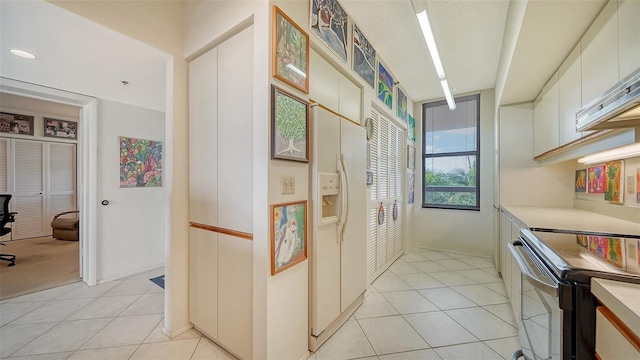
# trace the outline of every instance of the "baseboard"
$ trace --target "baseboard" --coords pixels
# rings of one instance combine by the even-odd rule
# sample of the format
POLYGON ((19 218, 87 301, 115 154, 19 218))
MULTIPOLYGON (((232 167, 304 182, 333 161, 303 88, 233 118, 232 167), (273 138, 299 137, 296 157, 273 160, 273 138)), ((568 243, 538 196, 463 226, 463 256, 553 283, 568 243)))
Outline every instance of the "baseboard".
POLYGON ((192 329, 193 328, 193 324, 188 324, 188 325, 178 330, 172 332, 167 329, 163 326, 162 331, 165 335, 172 339, 192 329))
POLYGON ((102 279, 96 281, 96 284, 101 284, 116 280, 121 280, 129 277, 135 275, 155 269, 156 269, 165 265, 164 263, 160 263, 155 265, 143 268, 133 270, 123 273, 115 275, 102 279))
POLYGON ((493 259, 493 255, 482 255, 451 250, 446 249, 432 248, 421 246, 414 246, 413 250, 418 249, 426 250, 439 251, 454 253, 462 255, 467 255, 472 256, 481 257, 489 259, 493 259))

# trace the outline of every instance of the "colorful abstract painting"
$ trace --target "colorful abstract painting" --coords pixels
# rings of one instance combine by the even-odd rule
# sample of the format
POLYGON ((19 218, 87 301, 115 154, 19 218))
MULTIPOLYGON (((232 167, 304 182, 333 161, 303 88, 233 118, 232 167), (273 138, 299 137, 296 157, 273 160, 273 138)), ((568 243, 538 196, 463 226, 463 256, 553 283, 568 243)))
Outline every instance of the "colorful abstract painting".
POLYGON ((588 168, 588 187, 587 191, 590 193, 604 193, 606 188, 605 177, 605 166, 597 166, 588 168))
POLYGON ((307 258, 307 228, 306 224, 307 214, 307 201, 297 202, 272 205, 271 232, 271 274, 274 275, 302 261, 307 258))
POLYGON ((162 142, 124 137, 119 137, 120 149, 120 188, 145 187, 158 187, 162 186, 162 142))
POLYGON ((415 118, 410 114, 408 114, 408 122, 407 127, 408 140, 413 141, 415 142, 416 138, 415 123, 415 118))
POLYGON ((583 193, 586 192, 587 186, 587 171, 588 170, 585 169, 581 170, 577 170, 575 176, 575 192, 583 193))
POLYGON ((375 67, 376 51, 359 29, 355 23, 353 28, 353 56, 352 60, 353 64, 353 70, 361 77, 373 88, 375 87, 375 67))
POLYGON ((408 103, 407 97, 404 93, 399 87, 397 90, 397 116, 405 122, 407 121, 407 108, 408 106, 407 101, 408 103))
POLYGON ((308 72, 309 42, 308 35, 285 14, 281 11, 278 7, 274 6, 274 30, 273 34, 274 38, 273 43, 274 48, 273 57, 273 76, 306 93, 308 92, 308 72))
POLYGON ((623 252, 623 244, 624 240, 619 238, 613 238, 597 236, 588 236, 588 250, 611 263, 619 267, 623 267, 625 258, 623 252))
POLYGON ((348 16, 337 0, 311 0, 311 27, 312 31, 325 42, 330 49, 334 51, 343 62, 347 62, 347 48, 348 16))
POLYGON ((378 98, 382 101, 392 110, 393 98, 393 86, 394 82, 393 78, 389 72, 385 68, 382 63, 378 62, 378 98))
POLYGON ((622 184, 621 180, 623 177, 623 168, 624 164, 623 160, 617 160, 606 163, 605 168, 606 185, 605 196, 605 200, 612 203, 621 204, 623 203, 623 199, 622 184))
POLYGON ((414 202, 415 179, 415 176, 413 172, 409 172, 407 175, 408 187, 407 185, 408 199, 407 203, 409 204, 413 204, 414 202))

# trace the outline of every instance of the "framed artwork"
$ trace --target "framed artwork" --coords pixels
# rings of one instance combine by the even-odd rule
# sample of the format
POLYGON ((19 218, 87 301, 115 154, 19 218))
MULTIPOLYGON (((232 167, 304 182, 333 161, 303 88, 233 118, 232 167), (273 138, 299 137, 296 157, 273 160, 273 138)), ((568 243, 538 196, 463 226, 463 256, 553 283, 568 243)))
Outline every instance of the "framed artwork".
POLYGON ((271 109, 271 158, 303 162, 308 162, 309 158, 308 150, 309 146, 308 142, 309 108, 307 102, 273 85, 272 84, 271 109))
POLYGON ((416 138, 415 125, 415 119, 411 114, 407 114, 408 118, 407 123, 407 128, 408 140, 415 142, 416 138))
POLYGON ((34 117, 32 116, 25 115, 0 112, 0 133, 6 133, 24 135, 34 135, 34 117))
POLYGON ((372 171, 367 171, 366 174, 366 185, 372 185, 374 181, 374 176, 372 171))
POLYGON ((309 71, 309 36, 274 4, 273 19, 273 38, 272 49, 273 76, 282 81, 305 93, 308 93, 309 83, 308 75, 309 71))
POLYGON ((414 169, 415 167, 415 147, 411 145, 407 145, 407 167, 410 169, 414 169))
POLYGON ((636 169, 636 202, 639 203, 640 203, 640 168, 636 169))
POLYGON ((371 168, 371 146, 369 142, 367 142, 366 145, 366 168, 369 169, 371 168))
POLYGON ((120 149, 120 188, 147 187, 162 187, 162 142, 156 141, 124 137, 119 137, 120 149))
POLYGON ((59 120, 48 118, 44 118, 44 136, 49 137, 61 138, 68 139, 77 140, 77 122, 73 121, 59 120))
POLYGON ((606 187, 605 194, 605 200, 615 204, 624 204, 623 199, 622 180, 624 176, 624 160, 617 160, 615 161, 607 162, 605 166, 606 187))
POLYGON ((271 275, 274 275, 301 262, 307 258, 307 200, 299 202, 293 202, 271 205, 271 234, 270 239, 271 251, 271 275))
POLYGON ((345 64, 347 60, 347 48, 348 16, 337 0, 311 0, 311 31, 317 35, 345 64))
POLYGON ((394 82, 393 78, 389 72, 385 69, 384 65, 380 62, 378 62, 378 98, 387 106, 392 110, 393 98, 393 86, 394 82))
POLYGON ((407 187, 408 197, 407 195, 408 200, 407 203, 409 204, 413 204, 414 202, 415 179, 415 174, 412 172, 408 172, 407 177, 407 183, 408 181, 407 187))
POLYGON ((596 167, 591 167, 587 169, 588 184, 587 191, 589 193, 604 193, 606 188, 605 179, 605 166, 594 166, 596 167))
POLYGON ((582 193, 586 192, 587 190, 587 169, 583 169, 581 170, 577 170, 575 176, 575 192, 582 193))
POLYGON ((407 97, 402 90, 398 87, 397 90, 397 116, 405 122, 407 121, 407 97))
POLYGON ((375 67, 376 51, 359 29, 355 23, 353 29, 353 54, 352 58, 353 66, 353 70, 368 84, 373 88, 375 88, 375 67))

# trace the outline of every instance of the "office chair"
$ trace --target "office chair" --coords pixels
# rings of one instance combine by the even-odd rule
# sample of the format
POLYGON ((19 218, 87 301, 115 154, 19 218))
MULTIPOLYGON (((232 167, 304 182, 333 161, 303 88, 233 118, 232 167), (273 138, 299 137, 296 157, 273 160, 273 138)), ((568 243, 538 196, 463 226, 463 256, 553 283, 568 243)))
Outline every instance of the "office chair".
MULTIPOLYGON (((0 237, 11 233, 11 241, 13 240, 12 235, 13 235, 11 227, 7 227, 9 222, 14 222, 15 218, 16 212, 9 212, 9 203, 11 199, 12 195, 8 194, 0 194, 0 200, 2 208, 0 215, 0 237)), ((16 256, 11 254, 0 254, 0 260, 7 261, 11 264, 7 265, 10 267, 15 265, 16 256)), ((5 246, 7 245, 1 242, 0 245, 5 246)))

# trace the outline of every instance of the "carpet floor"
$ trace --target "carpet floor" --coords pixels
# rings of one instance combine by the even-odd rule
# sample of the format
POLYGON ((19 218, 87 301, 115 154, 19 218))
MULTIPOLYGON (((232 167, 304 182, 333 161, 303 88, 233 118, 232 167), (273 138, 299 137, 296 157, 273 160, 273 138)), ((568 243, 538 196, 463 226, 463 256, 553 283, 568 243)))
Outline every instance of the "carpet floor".
POLYGON ((37 238, 5 242, 6 246, 0 247, 0 252, 16 255, 16 265, 8 268, 8 262, 0 261, 0 301, 10 298, 79 281, 79 242, 59 240, 49 237, 37 238))

